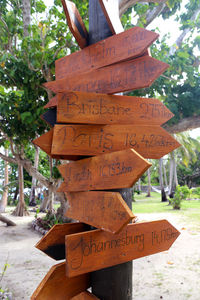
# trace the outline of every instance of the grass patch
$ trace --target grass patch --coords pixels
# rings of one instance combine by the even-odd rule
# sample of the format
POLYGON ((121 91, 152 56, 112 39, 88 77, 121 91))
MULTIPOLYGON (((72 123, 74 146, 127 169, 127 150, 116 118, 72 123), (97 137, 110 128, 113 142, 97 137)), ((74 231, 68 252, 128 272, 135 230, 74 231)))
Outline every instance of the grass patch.
POLYGON ((174 210, 171 205, 170 206, 168 202, 161 202, 161 197, 160 193, 152 192, 150 197, 146 197, 146 196, 145 192, 144 194, 135 195, 135 201, 132 206, 134 214, 145 213, 171 213, 181 217, 188 223, 193 227, 195 227, 195 229, 200 229, 200 200, 194 200, 196 199, 182 201, 180 210, 174 210))

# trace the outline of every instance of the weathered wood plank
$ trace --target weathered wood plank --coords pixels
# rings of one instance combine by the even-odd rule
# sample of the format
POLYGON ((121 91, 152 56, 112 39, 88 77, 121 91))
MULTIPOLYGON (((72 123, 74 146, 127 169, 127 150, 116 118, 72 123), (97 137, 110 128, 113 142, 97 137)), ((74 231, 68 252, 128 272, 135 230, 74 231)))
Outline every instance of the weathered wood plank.
POLYGON ((124 31, 124 30, 119 17, 119 6, 118 1, 116 6, 116 0, 99 0, 101 6, 104 13, 110 29, 113 34, 117 34, 124 31))
POLYGON ((87 291, 83 292, 72 298, 71 300, 100 300, 100 299, 96 297, 96 296, 92 294, 87 291))
POLYGON ((132 96, 122 96, 102 94, 78 92, 67 92, 63 93, 58 93, 57 118, 57 123, 65 123, 110 124, 131 124, 140 125, 138 124, 147 125, 160 125, 166 122, 173 117, 173 115, 162 102, 157 99, 147 98, 143 98, 132 96))
POLYGON ((100 229, 114 233, 118 232, 135 217, 130 209, 124 201, 120 194, 115 192, 104 192, 100 191, 96 192, 95 191, 89 192, 83 192, 65 193, 69 204, 69 207, 66 212, 65 215, 73 219, 75 219, 100 229))
POLYGON ((90 287, 90 283, 89 274, 86 274, 78 276, 71 278, 66 277, 65 264, 65 262, 61 263, 53 266, 48 272, 39 285, 31 297, 31 300, 69 300, 74 296, 85 290, 90 287))
POLYGON ((65 14, 67 19, 67 23, 71 31, 81 49, 87 46, 88 42, 87 43, 88 37, 88 33, 84 23, 75 4, 71 1, 70 1, 61 0, 65 14))
POLYGON ((55 125, 54 129, 51 153, 58 155, 78 155, 89 156, 132 148, 145 158, 158 159, 180 146, 180 145, 169 133, 159 126, 151 125, 148 126, 144 125, 136 126, 138 125, 72 125, 55 125))
POLYGON ((44 107, 45 108, 49 108, 57 106, 57 95, 52 98, 50 100, 44 107))
POLYGON ((161 220, 157 221, 132 224, 127 225, 119 234, 112 234, 101 230, 97 230, 76 234, 66 236, 65 240, 66 246, 66 266, 67 276, 71 277, 115 265, 149 255, 168 250, 179 235, 179 231, 172 226, 167 220, 161 220))
POLYGON ((73 155, 63 155, 51 154, 52 142, 53 137, 53 133, 54 129, 52 128, 50 131, 42 135, 34 140, 33 139, 33 143, 39 147, 51 157, 57 159, 70 160, 75 161, 81 158, 81 156, 73 155))
POLYGON ((73 75, 82 73, 90 70, 99 68, 126 60, 135 58, 142 55, 151 44, 158 38, 158 34, 139 27, 134 27, 124 32, 114 36, 109 37, 85 48, 83 50, 75 52, 69 55, 59 59, 55 61, 55 66, 56 80, 64 78, 69 75, 73 75))
POLYGON ((165 63, 157 60, 151 57, 147 56, 143 56, 132 60, 119 63, 84 73, 76 74, 76 76, 72 75, 67 76, 64 78, 59 80, 48 82, 43 84, 46 88, 56 93, 60 92, 71 91, 93 92, 100 93, 106 93, 111 94, 138 89, 150 86, 169 66, 165 63))
POLYGON ((58 167, 65 181, 61 185, 58 190, 64 192, 84 191, 93 190, 100 190, 132 187, 133 185, 140 177, 151 165, 151 164, 142 157, 136 152, 132 149, 122 151, 114 152, 85 159, 76 162, 72 162, 68 164, 61 165, 58 167))
POLYGON ((65 244, 64 246, 65 235, 80 232, 86 231, 88 227, 87 226, 86 224, 80 223, 67 223, 65 224, 59 224, 55 225, 49 230, 45 236, 43 236, 41 240, 37 243, 35 247, 43 252, 52 258, 56 260, 60 260, 65 258, 65 244))

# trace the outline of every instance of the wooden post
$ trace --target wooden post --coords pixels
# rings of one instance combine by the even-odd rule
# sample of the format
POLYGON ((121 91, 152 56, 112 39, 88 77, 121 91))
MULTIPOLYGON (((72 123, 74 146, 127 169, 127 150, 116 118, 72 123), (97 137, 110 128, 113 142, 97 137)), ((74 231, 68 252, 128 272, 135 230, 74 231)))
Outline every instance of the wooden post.
MULTIPOLYGON (((132 300, 132 261, 122 264, 97 271, 91 273, 91 281, 92 293, 96 296, 101 299, 108 300, 132 300)), ((89 0, 89 43, 90 45, 108 37, 112 35, 112 33, 110 30, 104 14, 99 3, 99 0, 89 0)), ((132 193, 131 189, 121 189, 119 190, 113 190, 120 193, 127 204, 132 209, 132 193)), ((118 1, 116 1, 116 5, 118 6, 118 1)))

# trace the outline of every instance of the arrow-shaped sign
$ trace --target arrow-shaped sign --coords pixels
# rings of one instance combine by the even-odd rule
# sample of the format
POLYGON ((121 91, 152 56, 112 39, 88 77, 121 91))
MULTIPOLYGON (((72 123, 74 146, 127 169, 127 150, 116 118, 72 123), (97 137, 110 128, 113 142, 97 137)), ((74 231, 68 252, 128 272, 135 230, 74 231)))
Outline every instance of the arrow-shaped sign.
POLYGON ((54 128, 51 153, 55 155, 78 155, 89 156, 132 148, 145 158, 158 159, 180 146, 180 145, 169 133, 159 126, 151 125, 148 126, 144 125, 136 126, 138 125, 72 125, 55 125, 54 128))
POLYGON ((55 155, 51 154, 52 142, 53 137, 53 133, 54 129, 52 128, 50 131, 42 135, 34 140, 33 139, 33 143, 39 147, 51 157, 56 159, 71 160, 76 160, 81 158, 80 156, 74 155, 55 155))
POLYGON ((109 192, 95 191, 91 192, 85 192, 65 193, 70 206, 67 210, 65 215, 73 219, 75 219, 93 226, 100 229, 114 233, 118 232, 127 224, 131 221, 134 217, 133 213, 124 201, 120 194, 115 192, 109 192))
POLYGON ((72 1, 62 0, 61 0, 64 10, 67 20, 68 25, 80 48, 83 48, 87 46, 88 33, 83 21, 76 6, 72 1))
POLYGON ((116 189, 132 187, 133 185, 140 177, 151 165, 151 164, 142 157, 136 152, 132 148, 127 150, 121 151, 97 156, 62 165, 58 167, 65 181, 61 185, 58 190, 59 191, 65 192, 82 191, 95 190, 116 189))
POLYGON ((157 39, 159 35, 154 32, 149 31, 143 28, 138 27, 134 27, 124 32, 119 34, 100 41, 81 50, 59 59, 55 63, 55 71, 57 80, 65 77, 69 75, 73 75, 78 74, 106 66, 123 61, 135 58, 142 55, 151 44, 157 39))
POLYGON ((65 235, 86 231, 88 228, 86 224, 80 223, 68 223, 64 224, 57 224, 52 227, 41 240, 37 243, 35 247, 43 252, 52 258, 56 260, 60 260, 65 258, 65 247, 64 245, 65 235))
POLYGON ((125 124, 160 125, 166 122, 173 117, 173 115, 162 102, 157 99, 147 98, 142 98, 131 96, 122 96, 90 93, 78 92, 66 92, 64 93, 58 93, 57 97, 58 101, 57 106, 57 122, 60 123, 105 124, 125 124))
POLYGON ((119 264, 149 255, 168 250, 180 234, 167 220, 160 220, 158 221, 139 223, 127 225, 119 234, 114 235, 104 231, 98 230, 70 235, 66 236, 65 240, 66 250, 66 266, 67 276, 71 277, 119 264))
POLYGON ((94 295, 88 292, 89 291, 85 291, 81 293, 71 299, 72 300, 101 300, 98 298, 94 295))
POLYGON ((148 87, 169 67, 166 63, 157 60, 147 55, 133 60, 123 62, 84 73, 74 75, 70 75, 62 79, 45 83, 44 84, 45 87, 56 93, 60 92, 71 91, 93 92, 100 93, 106 93, 111 94, 121 92, 148 87))
POLYGON ((57 264, 52 267, 51 268, 41 282, 31 297, 31 300, 48 300, 52 299, 57 300, 55 299, 64 300, 69 300, 76 295, 90 287, 90 283, 89 274, 86 274, 78 276, 71 278, 66 277, 66 272, 65 270, 66 266, 64 261, 63 263, 57 264))
POLYGON ((45 108, 49 108, 58 106, 57 105, 57 95, 52 98, 50 100, 44 107, 45 108))
POLYGON ((110 29, 113 34, 116 34, 124 31, 124 30, 119 17, 119 2, 115 0, 99 0, 101 6, 107 21, 110 29))

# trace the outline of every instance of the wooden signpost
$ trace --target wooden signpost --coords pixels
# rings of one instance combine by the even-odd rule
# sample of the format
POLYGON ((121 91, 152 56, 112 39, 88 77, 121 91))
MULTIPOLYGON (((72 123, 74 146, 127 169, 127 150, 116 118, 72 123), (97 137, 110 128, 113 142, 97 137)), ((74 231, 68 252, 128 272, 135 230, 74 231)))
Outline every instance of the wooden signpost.
POLYGON ((119 33, 124 31, 124 30, 119 17, 119 6, 115 6, 116 0, 100 0, 100 4, 104 13, 108 24, 112 33, 115 34, 119 33))
POLYGON ((41 240, 37 243, 35 247, 54 259, 56 260, 60 260, 65 258, 65 249, 64 245, 65 237, 66 235, 81 232, 88 230, 88 226, 86 224, 80 223, 67 223, 65 224, 58 224, 53 226, 41 240))
POLYGON ((63 5, 69 27, 82 50, 69 55, 56 61, 56 81, 45 83, 45 87, 58 94, 44 106, 51 109, 41 117, 54 128, 33 141, 37 145, 54 159, 79 160, 58 166, 64 180, 57 191, 65 193, 69 205, 65 215, 84 223, 79 222, 54 226, 41 240, 36 247, 56 260, 66 259, 66 276, 64 263, 52 267, 31 297, 32 300, 66 300, 70 299, 77 300, 101 299, 108 300, 132 300, 132 260, 169 249, 180 233, 167 220, 128 224, 134 217, 131 209, 132 203, 132 194, 130 188, 151 165, 145 158, 160 158, 181 145, 160 126, 174 115, 165 106, 156 99, 111 95, 115 93, 148 87, 167 69, 168 65, 149 56, 148 47, 157 39, 158 34, 136 27, 112 36, 110 28, 114 34, 123 31, 119 18, 113 12, 119 11, 117 0, 89 0, 89 35, 74 2, 61 0, 63 5), (91 230, 90 225, 100 229, 91 230), (86 290, 91 286, 92 294, 86 290))
POLYGON ((94 190, 100 190, 120 188, 125 188, 132 187, 133 185, 140 177, 140 176, 152 165, 136 152, 132 149, 128 149, 122 151, 114 152, 107 154, 96 156, 90 158, 79 160, 79 161, 61 165, 58 167, 60 172, 64 178, 64 181, 61 185, 58 191, 67 192, 83 191, 94 190))
POLYGON ((71 277, 115 265, 149 255, 168 250, 180 234, 168 221, 164 220, 155 221, 132 224, 127 225, 119 234, 114 235, 102 230, 95 230, 87 232, 69 235, 65 238, 66 248, 66 268, 67 276, 71 277))
POLYGON ((52 267, 43 279, 31 297, 31 300, 70 300, 74 296, 84 291, 90 287, 90 283, 89 274, 82 275, 71 278, 66 277, 66 273, 65 268, 66 270, 65 261, 52 267))
POLYGON ((51 157, 51 158, 67 160, 75 160, 80 159, 80 156, 74 155, 55 155, 51 153, 52 144, 53 134, 54 129, 52 127, 52 129, 38 138, 37 137, 34 141, 33 139, 33 143, 39 147, 51 157))
POLYGON ((88 33, 83 21, 76 6, 72 1, 62 0, 61 0, 64 10, 67 20, 68 25, 77 42, 81 49, 87 46, 88 42, 88 33))
POLYGON ((55 155, 69 155, 73 153, 75 155, 83 155, 88 156, 95 155, 132 148, 145 158, 158 159, 180 146, 180 144, 166 131, 160 126, 142 125, 138 126, 134 125, 72 125, 55 125, 54 129, 51 153, 55 155))
POLYGON ((93 69, 97 69, 106 66, 123 61, 132 59, 136 57, 141 56, 154 41, 158 38, 158 34, 139 27, 134 27, 124 32, 114 36, 112 36, 87 47, 80 51, 78 51, 57 60, 55 64, 56 68, 56 80, 64 78, 69 75, 74 75, 87 72, 93 69))
POLYGON ((92 294, 86 291, 84 292, 83 292, 72 298, 71 300, 101 300, 92 294))
POLYGON ((115 124, 156 125, 160 125, 166 122, 173 117, 173 114, 168 110, 166 106, 157 99, 147 98, 143 98, 132 96, 122 96, 90 93, 78 92, 65 92, 57 94, 57 123, 64 123, 109 124, 115 124))
POLYGON ((103 93, 111 94, 115 93, 148 87, 169 67, 166 63, 157 60, 147 55, 132 60, 119 63, 99 69, 79 74, 66 76, 65 78, 50 82, 44 83, 44 86, 48 89, 56 93, 61 92, 70 91, 68 90, 75 91, 103 93))
POLYGON ((88 224, 97 228, 114 233, 114 234, 118 232, 135 217, 130 209, 124 201, 119 193, 113 192, 91 191, 89 192, 83 192, 65 193, 69 203, 69 207, 66 212, 66 216, 80 221, 88 224))

